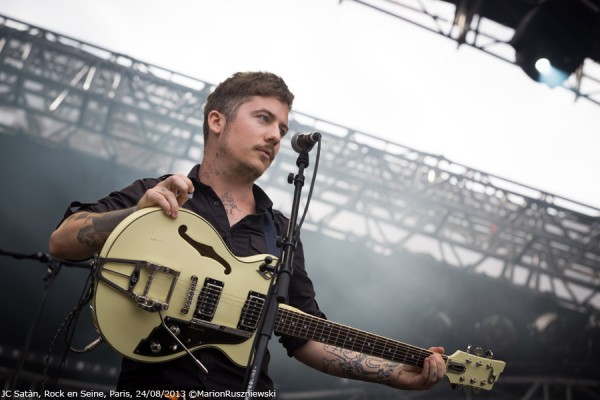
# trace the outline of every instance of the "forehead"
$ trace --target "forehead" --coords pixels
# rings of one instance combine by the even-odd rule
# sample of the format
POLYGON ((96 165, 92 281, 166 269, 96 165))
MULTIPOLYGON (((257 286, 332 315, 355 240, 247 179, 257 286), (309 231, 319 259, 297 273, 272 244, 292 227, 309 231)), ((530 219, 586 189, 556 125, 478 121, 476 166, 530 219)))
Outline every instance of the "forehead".
POLYGON ((288 105, 284 102, 275 97, 259 96, 252 96, 246 101, 240 105, 238 110, 244 110, 250 112, 256 112, 261 110, 269 112, 280 119, 284 120, 287 122, 290 109, 288 105))

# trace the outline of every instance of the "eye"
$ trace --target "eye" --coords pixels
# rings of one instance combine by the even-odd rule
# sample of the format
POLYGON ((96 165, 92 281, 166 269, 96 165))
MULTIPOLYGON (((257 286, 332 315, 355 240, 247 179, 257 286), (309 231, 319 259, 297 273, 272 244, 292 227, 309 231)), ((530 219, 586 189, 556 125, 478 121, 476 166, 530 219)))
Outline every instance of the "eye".
POLYGON ((268 115, 264 114, 259 114, 258 117, 260 120, 266 123, 270 122, 270 117, 268 115))

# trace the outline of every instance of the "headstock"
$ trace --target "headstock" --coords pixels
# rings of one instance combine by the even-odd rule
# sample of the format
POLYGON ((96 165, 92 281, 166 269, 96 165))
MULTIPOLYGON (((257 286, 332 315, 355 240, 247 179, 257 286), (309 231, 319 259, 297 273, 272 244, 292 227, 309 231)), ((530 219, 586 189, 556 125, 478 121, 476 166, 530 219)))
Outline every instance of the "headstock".
POLYGON ((453 386, 464 387, 469 387, 475 389, 491 390, 494 384, 498 379, 505 367, 506 363, 502 361, 492 359, 493 354, 490 350, 484 351, 479 347, 473 350, 469 344, 467 352, 457 351, 448 357, 447 366, 447 376, 453 386))

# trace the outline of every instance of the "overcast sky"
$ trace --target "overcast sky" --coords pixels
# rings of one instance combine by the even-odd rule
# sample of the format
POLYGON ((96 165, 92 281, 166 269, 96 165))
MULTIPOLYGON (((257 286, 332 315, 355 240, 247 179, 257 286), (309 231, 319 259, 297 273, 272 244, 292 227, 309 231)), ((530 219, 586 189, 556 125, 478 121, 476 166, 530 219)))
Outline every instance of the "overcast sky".
POLYGON ((550 89, 529 79, 518 67, 466 46, 457 49, 456 42, 352 1, 322 0, 3 0, 0 13, 172 70, 217 84, 238 70, 268 70, 283 76, 296 96, 294 108, 298 111, 423 151, 441 155, 455 162, 596 207, 600 207, 600 188, 598 177, 600 169, 600 106, 584 99, 575 102, 573 94, 563 89, 550 89))

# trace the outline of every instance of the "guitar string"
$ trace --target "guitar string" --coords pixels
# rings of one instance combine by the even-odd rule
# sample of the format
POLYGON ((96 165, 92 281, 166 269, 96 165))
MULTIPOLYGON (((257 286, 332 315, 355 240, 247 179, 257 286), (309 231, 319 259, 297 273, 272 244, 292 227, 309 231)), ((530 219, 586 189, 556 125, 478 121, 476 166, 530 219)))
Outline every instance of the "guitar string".
POLYGON ((431 354, 430 351, 377 335, 369 333, 334 322, 324 320, 310 315, 290 313, 284 310, 283 314, 287 314, 287 320, 284 318, 276 325, 286 332, 293 331, 298 332, 305 331, 312 333, 311 339, 347 348, 351 347, 352 350, 363 352, 367 349, 370 354, 385 358, 405 362, 410 361, 414 365, 422 365, 423 360, 431 354), (322 333, 324 333, 325 326, 329 330, 327 339, 323 339, 322 333), (409 359, 410 354, 414 356, 409 359), (284 329, 285 325, 289 328, 284 329))
MULTIPOLYGON (((219 290, 210 286, 203 286, 197 285, 192 295, 190 305, 195 306, 194 310, 190 308, 190 313, 193 317, 201 307, 206 306, 216 308, 217 302, 237 308, 241 309, 248 299, 231 293, 219 290), (202 289, 205 289, 203 296, 202 289)), ((191 289, 192 280, 186 280, 163 273, 158 273, 153 276, 151 287, 149 291, 150 295, 157 292, 167 294, 171 287, 173 279, 175 279, 176 285, 173 291, 169 305, 179 302, 186 303, 191 289), (160 279, 161 277, 167 279, 160 279)), ((149 274, 143 274, 138 280, 138 286, 142 289, 135 293, 139 295, 147 285, 149 274)), ((246 318, 252 320, 258 320, 260 313, 253 315, 251 310, 246 310, 246 318)), ((131 276, 117 271, 106 268, 103 269, 107 272, 111 272, 123 277, 129 277, 131 276)), ((154 299, 162 302, 164 299, 154 299)))
MULTIPOLYGON (((392 356, 394 360, 406 362, 410 354, 416 353, 417 364, 415 364, 414 357, 410 360, 413 365, 421 365, 424 359, 430 355, 430 351, 365 332, 326 320, 322 320, 317 317, 308 318, 303 314, 299 314, 296 321, 292 320, 285 323, 282 318, 276 325, 288 332, 298 330, 294 326, 295 322, 299 321, 300 316, 304 318, 304 322, 308 322, 308 327, 303 329, 312 334, 311 339, 323 342, 316 330, 320 328, 322 334, 325 324, 331 326, 328 337, 325 342, 342 347, 347 344, 348 337, 352 337, 354 343, 362 340, 362 346, 359 350, 354 344, 351 349, 363 352, 366 344, 369 348, 370 353, 385 358, 386 350, 393 346, 394 350, 392 356), (335 334, 336 340, 330 343, 327 340, 335 334), (341 344, 339 339, 341 334, 345 335, 341 344), (400 349, 403 358, 396 357, 400 349), (373 340, 372 344, 367 340, 373 340)), ((196 304, 196 310, 202 305, 207 305, 213 307, 217 307, 217 301, 238 307, 244 305, 248 299, 208 286, 197 286, 192 296, 192 304, 196 304), (202 289, 205 289, 203 297, 202 289), (196 296, 198 301, 194 301, 196 296)), ((189 296, 192 283, 191 279, 187 282, 171 275, 158 273, 154 274, 149 292, 162 291, 169 292, 174 278, 176 287, 171 295, 185 301, 189 296), (188 288, 178 288, 178 283, 189 283, 188 288), (161 280, 160 277, 167 277, 161 280)), ((247 307, 243 316, 253 326, 257 325, 262 309, 256 310, 252 307, 247 307)), ((127 275, 104 267, 105 271, 127 276, 127 275)), ((149 276, 145 276, 146 280, 141 287, 145 287, 149 276)))
MULTIPOLYGON (((163 293, 168 294, 170 290, 173 280, 175 280, 175 288, 172 294, 172 298, 185 301, 189 296, 192 284, 192 279, 185 280, 163 273, 158 275, 154 275, 151 283, 149 293, 163 293)), ((150 276, 145 274, 138 278, 138 284, 141 290, 135 293, 138 295, 144 290, 150 276)), ((103 269, 105 272, 114 273, 122 277, 130 278, 131 275, 124 274, 118 271, 112 270, 105 267, 103 269)), ((217 290, 202 285, 202 287, 199 282, 193 294, 194 296, 199 295, 201 290, 205 287, 209 290, 217 290)), ((231 298, 236 300, 241 303, 247 301, 243 297, 234 295, 230 293, 225 293, 231 298)), ((122 289, 127 290, 128 282, 122 286, 122 289)))
MULTIPOLYGON (((343 347, 348 344, 349 337, 352 342, 352 350, 365 351, 365 346, 369 347, 370 354, 379 356, 387 359, 400 360, 406 362, 410 360, 413 365, 422 365, 423 359, 432 354, 432 352, 391 339, 361 331, 344 325, 304 314, 295 313, 284 310, 280 310, 276 324, 282 333, 295 333, 301 337, 310 338, 318 341, 343 347), (359 349, 355 343, 363 343, 359 349), (327 339, 323 338, 323 333, 327 333, 327 339), (398 353, 403 357, 397 357, 398 353)), ((262 310, 258 309, 258 313, 252 313, 247 319, 253 317, 257 320, 262 310)))
MULTIPOLYGON (((427 357, 432 354, 432 352, 385 337, 369 333, 337 323, 311 316, 302 314, 292 313, 286 310, 280 310, 276 325, 285 333, 306 331, 307 334, 311 334, 310 338, 322 342, 338 345, 342 347, 347 344, 350 336, 354 343, 363 341, 360 349, 353 345, 353 349, 361 351, 365 351, 365 346, 369 346, 369 351, 374 355, 389 359, 400 360, 407 362, 409 358, 413 365, 418 364, 422 365, 423 360, 427 357), (323 333, 327 333, 327 338, 323 339, 323 333), (290 317, 286 324, 286 316, 290 317), (403 357, 396 357, 398 353, 403 357), (295 324, 300 321, 302 324, 295 324), (334 338, 333 342, 329 338, 334 338), (301 325, 300 329, 297 325, 301 325)), ((253 325, 257 323, 263 308, 256 309, 248 308, 244 317, 246 320, 250 320, 253 325)), ((307 336, 299 334, 302 338, 307 336)))

